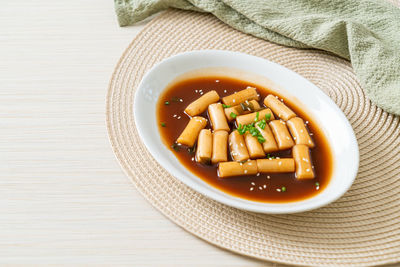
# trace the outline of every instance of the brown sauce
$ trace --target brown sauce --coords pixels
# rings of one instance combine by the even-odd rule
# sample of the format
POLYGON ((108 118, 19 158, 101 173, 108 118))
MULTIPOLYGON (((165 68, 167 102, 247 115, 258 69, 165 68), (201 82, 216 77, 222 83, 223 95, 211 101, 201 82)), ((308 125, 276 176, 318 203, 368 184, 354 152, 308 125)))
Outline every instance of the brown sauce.
MULTIPOLYGON (((308 114, 291 103, 290 99, 252 83, 225 77, 201 77, 184 80, 176 83, 169 87, 160 97, 157 104, 157 116, 161 138, 166 146, 171 150, 182 164, 195 175, 212 186, 228 194, 248 200, 262 202, 292 202, 309 198, 321 192, 328 185, 332 172, 332 156, 328 141, 319 127, 308 114), (217 165, 204 165, 194 161, 194 153, 190 153, 188 148, 182 145, 177 151, 171 147, 186 126, 190 119, 184 112, 185 107, 201 96, 201 92, 206 93, 212 90, 216 90, 221 98, 244 89, 249 86, 255 87, 260 95, 260 105, 264 106, 263 101, 268 94, 273 94, 283 99, 285 104, 304 120, 308 122, 307 126, 316 146, 311 151, 311 157, 313 162, 315 175, 315 179, 298 181, 293 173, 263 174, 258 176, 254 175, 223 178, 219 178, 217 174, 217 165), (284 186, 286 191, 281 191, 284 186), (166 100, 169 104, 165 105, 166 100)), ((271 155, 283 158, 292 157, 290 148, 289 150, 270 153, 271 155)), ((200 115, 209 120, 207 111, 200 115)))

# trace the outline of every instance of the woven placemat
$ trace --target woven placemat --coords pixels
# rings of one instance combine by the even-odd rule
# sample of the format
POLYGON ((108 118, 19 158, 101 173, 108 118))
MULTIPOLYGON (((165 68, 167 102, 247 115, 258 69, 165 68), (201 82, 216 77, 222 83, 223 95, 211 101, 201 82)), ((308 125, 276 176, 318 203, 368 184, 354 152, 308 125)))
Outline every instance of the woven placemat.
POLYGON ((135 185, 148 201, 174 222, 193 234, 215 245, 241 254, 265 260, 283 263, 314 266, 329 265, 364 266, 400 262, 400 129, 399 118, 382 111, 367 100, 353 72, 349 62, 321 51, 290 48, 270 43, 239 32, 227 26, 210 15, 184 11, 170 10, 155 19, 134 39, 121 58, 112 77, 107 98, 107 125, 112 146, 118 160, 135 185), (360 150, 360 169, 354 184, 344 196, 329 206, 305 213, 286 215, 264 215, 237 210, 209 199, 192 190, 171 176, 151 157, 138 136, 133 117, 133 104, 135 91, 145 72, 162 59, 181 52, 202 49, 220 49, 244 52, 271 60, 295 71, 315 84, 334 100, 348 118, 356 134, 360 150))

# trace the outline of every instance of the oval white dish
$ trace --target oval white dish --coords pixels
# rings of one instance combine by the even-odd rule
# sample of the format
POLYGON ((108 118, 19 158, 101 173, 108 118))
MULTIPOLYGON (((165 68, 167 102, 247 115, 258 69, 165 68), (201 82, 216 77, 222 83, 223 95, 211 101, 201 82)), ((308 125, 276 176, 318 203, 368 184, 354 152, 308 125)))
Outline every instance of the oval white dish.
POLYGON ((324 206, 336 200, 348 190, 356 177, 359 161, 359 152, 357 142, 353 131, 348 121, 336 104, 317 87, 309 81, 292 71, 280 65, 261 58, 237 52, 217 50, 201 50, 182 53, 166 59, 151 68, 143 78, 136 92, 134 106, 134 116, 138 132, 145 145, 154 158, 173 176, 193 189, 204 195, 227 205, 241 209, 255 212, 276 214, 301 212, 324 206), (191 76, 208 75, 212 74, 235 77, 244 80, 248 80, 278 92, 294 101, 298 105, 305 108, 318 123, 328 139, 333 155, 333 170, 331 179, 327 187, 317 195, 301 201, 286 203, 263 203, 246 200, 225 193, 211 186, 193 174, 182 165, 171 151, 165 146, 160 137, 156 115, 156 106, 158 98, 162 92, 171 82, 191 76))

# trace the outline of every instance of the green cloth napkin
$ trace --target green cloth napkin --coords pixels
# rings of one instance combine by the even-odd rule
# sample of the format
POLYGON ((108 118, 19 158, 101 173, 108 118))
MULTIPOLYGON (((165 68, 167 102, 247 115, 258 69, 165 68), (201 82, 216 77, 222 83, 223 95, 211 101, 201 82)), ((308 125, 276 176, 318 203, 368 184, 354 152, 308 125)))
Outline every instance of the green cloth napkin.
POLYGON ((236 0, 114 0, 120 26, 131 25, 155 13, 170 7, 211 13, 230 26, 241 31, 276 43, 299 48, 315 48, 331 52, 350 61, 357 76, 369 99, 378 106, 388 112, 400 115, 400 9, 383 0, 321 0, 254 0, 250 1, 236 0))

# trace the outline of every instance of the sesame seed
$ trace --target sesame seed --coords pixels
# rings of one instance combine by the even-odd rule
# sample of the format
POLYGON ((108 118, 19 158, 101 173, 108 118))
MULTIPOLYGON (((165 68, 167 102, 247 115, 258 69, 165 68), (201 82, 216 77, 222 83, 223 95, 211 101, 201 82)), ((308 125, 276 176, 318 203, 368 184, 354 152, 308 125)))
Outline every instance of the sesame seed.
POLYGON ((221 81, 217 80, 214 82, 218 82, 217 83, 221 81))
POLYGON ((308 143, 311 144, 312 144, 311 140, 309 140, 308 143))
POLYGON ((316 190, 319 190, 320 187, 318 186, 317 185, 316 190))
POLYGON ((310 172, 310 169, 308 168, 307 167, 306 172, 310 172))
POLYGON ((251 185, 255 186, 255 183, 253 182, 251 182, 251 185))
POLYGON ((267 187, 265 183, 263 186, 264 189, 267 187))
POLYGON ((248 163, 249 166, 252 166, 252 163, 248 163))
POLYGON ((279 166, 283 164, 282 163, 280 160, 278 163, 279 166))
POLYGON ((284 101, 281 97, 280 101, 281 99, 281 102, 285 102, 284 101))
POLYGON ((196 88, 195 92, 197 93, 198 91, 196 88))
POLYGON ((268 174, 267 177, 267 179, 270 179, 271 178, 268 174))
POLYGON ((243 147, 243 143, 240 143, 240 146, 243 147))
POLYGON ((246 175, 248 171, 246 170, 244 170, 244 172, 246 175))
POLYGON ((227 93, 227 90, 224 90, 224 93, 227 93))
POLYGON ((314 133, 310 133, 310 136, 314 135, 312 134, 314 133))
POLYGON ((243 163, 242 162, 239 163, 242 167, 243 163))
POLYGON ((276 96, 274 97, 278 99, 278 96, 276 96))
POLYGON ((183 144, 179 143, 176 145, 180 146, 183 144))
POLYGON ((200 92, 200 95, 203 95, 203 92, 200 92))
POLYGON ((300 132, 301 133, 305 132, 301 129, 300 132))
POLYGON ((276 159, 280 159, 280 157, 276 157, 276 159))
POLYGON ((183 99, 179 99, 180 102, 183 102, 183 99))
POLYGON ((176 113, 175 115, 174 113, 173 117, 177 117, 176 113))
POLYGON ((181 119, 181 116, 178 116, 177 119, 181 119))
POLYGON ((254 187, 252 187, 251 186, 250 191, 253 191, 254 189, 254 187))
POLYGON ((281 189, 277 188, 279 189, 276 189, 276 191, 281 192, 281 189))
POLYGON ((295 140, 298 138, 294 137, 292 138, 295 140))
POLYGON ((232 102, 235 103, 235 99, 233 99, 232 102))
POLYGON ((191 159, 193 162, 195 158, 193 157, 191 159))
POLYGON ((262 190, 262 187, 260 185, 259 190, 262 190))
POLYGON ((309 162, 308 159, 307 159, 303 157, 302 160, 306 162, 309 162))
POLYGON ((308 121, 304 122, 307 124, 310 122, 308 121))
POLYGON ((260 176, 260 173, 257 173, 256 176, 260 176))

